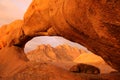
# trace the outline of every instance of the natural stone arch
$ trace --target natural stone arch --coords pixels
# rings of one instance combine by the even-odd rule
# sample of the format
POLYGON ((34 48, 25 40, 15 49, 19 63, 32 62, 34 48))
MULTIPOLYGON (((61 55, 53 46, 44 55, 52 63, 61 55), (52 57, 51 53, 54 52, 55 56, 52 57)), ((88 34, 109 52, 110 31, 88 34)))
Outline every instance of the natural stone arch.
POLYGON ((119 35, 120 29, 120 4, 119 6, 120 1, 113 0, 109 1, 105 0, 95 0, 97 1, 91 0, 43 0, 33 0, 32 4, 31 4, 26 13, 23 21, 16 21, 9 25, 5 26, 0 29, 0 48, 3 48, 7 46, 17 46, 23 48, 26 42, 30 40, 32 38, 36 36, 45 35, 59 35, 64 37, 72 41, 74 41, 81 44, 86 47, 91 51, 96 54, 101 56, 106 62, 114 68, 120 71, 120 57, 119 59, 120 53, 120 33, 119 35), (17 24, 16 26, 11 24, 17 24))

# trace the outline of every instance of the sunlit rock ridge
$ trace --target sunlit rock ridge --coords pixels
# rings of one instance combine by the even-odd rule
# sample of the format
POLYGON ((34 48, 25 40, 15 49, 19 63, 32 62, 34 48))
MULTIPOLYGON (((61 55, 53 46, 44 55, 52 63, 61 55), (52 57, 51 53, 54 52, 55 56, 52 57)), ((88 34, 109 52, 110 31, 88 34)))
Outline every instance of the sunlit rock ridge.
POLYGON ((84 53, 88 53, 83 50, 77 49, 79 48, 72 47, 68 45, 64 45, 66 44, 62 45, 55 47, 56 48, 49 46, 51 45, 41 45, 37 47, 38 48, 34 50, 27 53, 27 57, 31 60, 38 61, 51 61, 64 62, 68 62, 72 61, 77 58, 80 54, 84 53))
POLYGON ((73 47, 69 45, 63 44, 64 45, 60 45, 56 47, 53 47, 49 45, 39 45, 36 49, 31 51, 27 53, 27 56, 30 61, 40 62, 40 61, 53 63, 54 64, 57 66, 59 66, 65 69, 69 70, 70 67, 76 64, 81 63, 89 64, 97 67, 100 69, 101 73, 109 73, 116 70, 113 69, 107 64, 105 62, 101 57, 94 54, 90 52, 84 51, 86 50, 79 49, 75 47, 73 47))
MULTIPOLYGON (((11 63, 8 63, 7 69, 5 68, 4 67, 2 71, 7 72, 5 71, 9 72, 18 66, 15 65, 16 63, 21 64, 22 62, 22 66, 19 66, 20 68, 18 68, 10 73, 9 73, 5 75, 9 75, 9 77, 0 78, 0 80, 15 80, 13 79, 22 80, 41 80, 67 80, 65 79, 74 80, 82 80, 99 79, 103 80, 101 79, 103 78, 111 80, 110 77, 111 76, 113 80, 114 79, 114 73, 113 75, 108 74, 110 75, 103 76, 99 75, 90 76, 90 74, 86 74, 86 77, 84 74, 80 73, 76 74, 69 71, 72 67, 73 66, 80 63, 89 64, 95 66, 99 69, 101 73, 110 73, 112 71, 116 71, 113 69, 104 62, 103 59, 96 55, 74 47, 72 47, 68 45, 61 45, 54 48, 49 45, 39 45, 35 50, 31 51, 26 54, 29 60, 31 61, 27 62, 27 63, 26 67, 24 63, 26 63, 23 60, 17 59, 14 57, 17 55, 12 55, 12 60, 10 60, 9 60, 11 63), (14 74, 13 76, 10 76, 10 74, 14 74), (17 63, 16 61, 12 61, 15 60, 17 60, 17 63), (10 66, 9 64, 13 63, 10 66), (11 66, 14 65, 15 66, 13 67, 11 66), (20 69, 21 67, 23 69, 20 69), (15 71, 15 74, 14 73, 15 71), (18 62, 19 61, 19 63, 18 62)), ((5 50, 8 50, 11 52, 14 54, 16 53, 12 51, 15 51, 17 48, 14 50, 13 46, 12 48, 7 49, 5 50), (11 51, 10 50, 11 49, 11 51)), ((9 55, 6 57, 9 57, 11 59, 9 55)), ((84 71, 85 69, 83 68, 82 70, 84 71)), ((118 78, 117 78, 115 77, 115 79, 120 79, 118 78)), ((92 70, 90 67, 89 70, 92 70)), ((115 76, 118 76, 119 75, 115 75, 115 76)), ((18 50, 19 52, 19 47, 18 50)), ((20 54, 22 54, 21 52, 20 54)), ((6 60, 7 62, 7 59, 6 60)))

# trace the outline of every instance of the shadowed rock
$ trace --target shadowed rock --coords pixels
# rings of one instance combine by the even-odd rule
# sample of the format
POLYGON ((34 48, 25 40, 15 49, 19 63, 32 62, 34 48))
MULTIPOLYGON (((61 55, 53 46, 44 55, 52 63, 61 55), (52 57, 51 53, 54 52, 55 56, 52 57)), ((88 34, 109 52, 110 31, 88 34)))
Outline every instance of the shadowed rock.
POLYGON ((31 39, 33 37, 43 35, 57 35, 62 36, 70 40, 81 44, 86 47, 91 51, 96 54, 101 56, 106 62, 114 68, 120 71, 120 32, 120 5, 120 1, 118 0, 71 0, 33 0, 32 4, 30 6, 24 16, 24 20, 16 25, 8 25, 4 26, 5 30, 4 29, 0 28, 0 48, 2 48, 6 46, 12 46, 12 45, 20 47, 24 47, 25 43, 31 39))
POLYGON ((28 60, 26 56, 23 51, 24 50, 18 47, 12 46, 10 47, 5 47, 0 50, 0 77, 12 76, 16 73, 20 71, 20 70, 25 68, 28 60))
POLYGON ((91 65, 81 63, 76 65, 75 65, 70 68, 70 71, 73 72, 77 73, 81 73, 94 74, 100 74, 100 70, 98 68, 91 65))

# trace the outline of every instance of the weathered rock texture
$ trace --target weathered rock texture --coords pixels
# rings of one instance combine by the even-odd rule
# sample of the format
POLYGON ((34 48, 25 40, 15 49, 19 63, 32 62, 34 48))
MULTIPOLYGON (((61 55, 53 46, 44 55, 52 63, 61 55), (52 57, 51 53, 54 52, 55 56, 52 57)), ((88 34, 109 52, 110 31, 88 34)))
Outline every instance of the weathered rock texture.
POLYGON ((77 58, 81 53, 82 55, 82 50, 80 50, 77 48, 72 47, 68 45, 62 45, 55 47, 56 48, 49 46, 51 45, 41 45, 37 47, 38 48, 34 50, 27 53, 27 56, 29 60, 34 61, 50 61, 54 62, 52 61, 61 62, 68 62, 72 61, 77 58))
MULTIPOLYGON (((33 63, 29 63, 27 67, 27 68, 22 71, 21 71, 12 77, 0 78, 0 80, 90 80, 90 78, 87 74, 85 77, 83 73, 82 75, 72 73, 72 72, 67 71, 63 69, 47 63, 41 62, 43 63, 39 62, 36 62, 38 63, 31 62, 33 63)), ((94 76, 92 77, 91 78, 91 79, 95 79, 99 78, 101 80, 103 79, 98 76, 95 78, 94 76)))
POLYGON ((37 63, 32 62, 28 64, 27 68, 26 68, 18 73, 11 77, 0 78, 0 80, 119 80, 119 78, 120 74, 118 73, 106 74, 108 75, 104 74, 100 75, 86 74, 82 74, 76 73, 76 74, 65 70, 59 67, 57 67, 48 63, 42 62, 37 62, 37 63))
POLYGON ((94 74, 100 74, 100 69, 94 66, 86 64, 80 63, 76 65, 75 65, 70 68, 70 71, 76 73, 81 73, 94 74))
MULTIPOLYGON (((11 64, 14 65, 15 68, 16 66, 16 62, 17 61, 20 66, 16 69, 13 71, 10 72, 12 73, 17 70, 18 72, 13 76, 9 76, 0 78, 0 80, 119 80, 120 73, 119 75, 119 73, 105 74, 98 74, 100 75, 92 74, 74 73, 67 70, 68 69, 62 69, 64 68, 57 65, 65 65, 64 63, 60 63, 61 59, 57 57, 56 57, 56 61, 54 58, 55 56, 54 56, 50 59, 51 54, 50 56, 49 53, 49 49, 51 53, 52 52, 52 55, 53 54, 57 54, 52 51, 52 47, 43 45, 42 45, 40 46, 35 50, 28 53, 27 55, 30 60, 27 64, 21 65, 21 64, 20 60, 24 58, 19 58, 14 62, 15 64, 11 64), (44 58, 45 57, 46 58, 49 58, 49 60, 47 59, 46 62, 44 58), (43 56, 43 52, 44 53, 44 57, 41 56, 43 56), (53 64, 56 62, 58 64, 53 64), (54 63, 51 61, 54 60, 54 63), (41 48, 43 48, 42 50, 41 52, 41 48), (57 60, 60 59, 60 61, 57 60), (22 68, 24 69, 19 69, 22 68), (42 53, 39 53, 40 52, 42 53)), ((89 70, 90 72, 91 73, 94 73, 92 72, 91 71, 93 71, 97 69, 92 66, 84 64, 84 66, 79 66, 80 69, 81 67, 82 72, 86 71, 87 69, 87 72, 84 73, 90 73, 88 72, 89 70)), ((61 51, 61 46, 63 50, 64 49, 67 48, 66 49, 64 53, 63 55, 62 53, 63 56, 67 54, 69 56, 71 56, 71 54, 68 54, 67 51, 67 49, 69 53, 70 46, 66 48, 67 47, 65 46, 67 45, 63 46, 64 45, 57 47, 57 53, 58 51, 57 56, 61 55, 59 51, 61 51)), ((13 66, 12 66, 9 65, 7 70, 4 68, 2 71, 6 70, 10 71, 11 70, 10 68, 14 69, 13 66)), ((79 62, 83 60, 83 58, 85 59, 87 57, 80 57, 79 56, 79 60, 78 57, 77 59, 79 62), (82 58, 82 60, 79 61, 80 58, 81 59, 82 58)), ((19 48, 13 47, 9 49, 14 49, 16 50, 16 52, 20 50, 19 48)), ((15 59, 11 59, 16 57, 12 55, 11 55, 11 57, 9 61, 10 61, 15 59)), ((66 62, 66 59, 65 61, 67 65, 71 64, 70 62, 66 62)), ((107 68, 106 66, 102 65, 103 68, 107 68)), ((99 58, 93 58, 95 59, 97 60, 95 61, 99 60, 99 58)), ((77 51, 78 50, 73 48, 73 50, 77 51)), ((83 53, 79 55, 85 54, 86 53, 83 53)), ((94 59, 92 58, 94 57, 90 56, 92 59, 94 59)), ((89 58, 86 62, 88 61, 89 63, 89 58)), ((72 69, 75 70, 76 70, 76 68, 72 69)), ((69 60, 69 57, 65 57, 68 58, 69 60)), ((71 67, 69 66, 70 67, 65 67, 67 68, 71 67)), ((12 52, 10 50, 8 51, 12 52)), ((72 55, 73 57, 75 56, 73 55, 72 55)), ((72 63, 74 62, 72 61, 71 61, 72 63)), ((16 54, 18 54, 17 52, 16 54)), ((8 56, 10 56, 9 54, 8 56)), ((8 63, 10 64, 12 63, 8 63)), ((13 60, 12 62, 13 63, 13 60)))
POLYGON ((120 0, 33 0, 32 4, 30 6, 25 14, 24 19, 22 22, 17 24, 16 27, 12 25, 7 25, 2 28, 8 28, 8 32, 5 30, 1 28, 0 31, 0 47, 2 48, 6 46, 10 46, 12 45, 20 47, 24 47, 25 43, 33 37, 35 36, 42 35, 59 35, 64 37, 72 41, 78 42, 79 43, 86 47, 91 51, 96 54, 101 56, 106 62, 114 68, 120 71, 120 22, 120 0))
POLYGON ((76 58, 73 62, 78 63, 78 64, 81 63, 92 65, 100 69, 100 71, 102 74, 109 73, 116 71, 116 70, 110 67, 101 57, 96 55, 92 53, 86 53, 88 54, 85 53, 83 54, 82 54, 76 58))
POLYGON ((20 70, 25 68, 28 60, 25 54, 24 53, 24 52, 21 48, 13 46, 9 47, 6 47, 1 49, 0 52, 0 77, 12 76, 16 73, 20 71, 20 70))
MULTIPOLYGON (((96 55, 89 52, 87 52, 83 50, 69 46, 70 45, 60 45, 54 48, 49 45, 41 45, 39 46, 34 50, 27 53, 27 56, 30 61, 37 62, 48 62, 54 65, 65 69, 65 70, 69 70, 71 67, 80 63, 88 65, 94 66, 100 69, 100 73, 102 74, 109 73, 115 71, 114 69, 113 69, 107 64, 105 62, 101 57, 96 55)), ((83 71, 85 71, 84 66, 83 67, 83 71)), ((91 68, 88 68, 88 72, 90 69, 91 68)))
POLYGON ((27 36, 24 34, 23 28, 22 30, 23 21, 21 20, 17 20, 13 22, 8 25, 3 25, 5 26, 0 27, 0 49, 6 47, 7 46, 8 47, 13 46, 17 46, 21 48, 24 48, 24 44, 29 40, 32 38, 27 36))

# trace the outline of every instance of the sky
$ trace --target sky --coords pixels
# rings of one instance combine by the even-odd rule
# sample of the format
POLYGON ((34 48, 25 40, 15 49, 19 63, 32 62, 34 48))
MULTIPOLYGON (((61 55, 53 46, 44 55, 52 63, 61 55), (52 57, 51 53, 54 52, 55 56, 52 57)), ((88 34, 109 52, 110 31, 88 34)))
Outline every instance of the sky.
POLYGON ((28 42, 27 43, 25 47, 25 52, 27 52, 31 50, 33 50, 38 46, 42 44, 47 44, 45 45, 49 44, 53 47, 55 47, 59 45, 67 44, 74 47, 81 49, 83 49, 87 51, 87 49, 79 44, 74 42, 72 42, 62 37, 53 36, 55 37, 51 36, 53 37, 44 36, 40 36, 42 37, 36 37, 31 40, 28 42))
POLYGON ((32 0, 0 0, 0 26, 4 24, 7 24, 17 19, 23 19, 23 16, 27 8, 28 7, 32 0))
MULTIPOLYGON (((0 26, 2 26, 4 24, 8 24, 17 19, 23 19, 24 14, 26 11, 28 7, 32 1, 33 0, 0 0, 0 26)), ((25 48, 25 52, 27 52, 36 48, 38 45, 43 44, 49 44, 54 47, 62 44, 69 44, 69 45, 84 49, 86 50, 86 48, 85 48, 80 45, 76 43, 74 43, 61 37, 49 37, 41 36, 43 37, 38 37, 34 38, 26 44, 25 48)))

